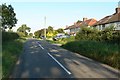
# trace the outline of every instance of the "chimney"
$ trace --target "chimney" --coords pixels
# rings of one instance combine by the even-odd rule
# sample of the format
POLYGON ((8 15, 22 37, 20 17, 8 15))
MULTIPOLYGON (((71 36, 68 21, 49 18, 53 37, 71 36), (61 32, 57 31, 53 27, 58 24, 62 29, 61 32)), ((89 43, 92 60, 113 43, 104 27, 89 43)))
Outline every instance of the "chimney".
POLYGON ((66 25, 66 28, 68 28, 68 25, 66 25))
POLYGON ((87 19, 88 18, 83 18, 83 21, 86 21, 87 19))
POLYGON ((120 8, 118 8, 120 7, 116 8, 116 13, 120 13, 120 8))
POLYGON ((74 25, 76 25, 76 22, 74 22, 74 25))

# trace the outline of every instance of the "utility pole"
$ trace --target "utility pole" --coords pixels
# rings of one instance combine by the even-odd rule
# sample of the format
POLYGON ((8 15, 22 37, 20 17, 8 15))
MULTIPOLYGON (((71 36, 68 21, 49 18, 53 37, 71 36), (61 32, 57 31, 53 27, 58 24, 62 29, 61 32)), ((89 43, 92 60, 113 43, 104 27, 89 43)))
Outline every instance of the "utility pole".
POLYGON ((44 18, 44 38, 46 41, 46 15, 44 18))

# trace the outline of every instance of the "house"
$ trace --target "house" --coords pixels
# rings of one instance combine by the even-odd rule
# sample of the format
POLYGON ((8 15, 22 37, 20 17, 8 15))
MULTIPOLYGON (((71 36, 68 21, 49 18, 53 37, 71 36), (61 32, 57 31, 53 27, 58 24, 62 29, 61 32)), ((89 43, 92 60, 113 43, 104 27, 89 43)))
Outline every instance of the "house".
POLYGON ((120 30, 120 1, 119 4, 117 8, 116 7, 116 12, 113 14, 105 17, 99 20, 99 21, 93 26, 99 30, 103 30, 108 27, 112 25, 115 27, 115 30, 120 30))
POLYGON ((70 26, 66 26, 66 28, 64 30, 65 32, 71 35, 73 35, 77 32, 79 31, 80 27, 79 26, 81 25, 82 21, 79 21, 78 19, 78 21, 74 23, 74 24, 70 26))
POLYGON ((81 29, 79 28, 83 26, 88 27, 92 26, 98 21, 92 18, 92 19, 83 18, 83 21, 78 21, 74 23, 74 24, 70 26, 66 26, 66 28, 64 29, 66 33, 70 34, 71 35, 76 35, 76 33, 81 29))

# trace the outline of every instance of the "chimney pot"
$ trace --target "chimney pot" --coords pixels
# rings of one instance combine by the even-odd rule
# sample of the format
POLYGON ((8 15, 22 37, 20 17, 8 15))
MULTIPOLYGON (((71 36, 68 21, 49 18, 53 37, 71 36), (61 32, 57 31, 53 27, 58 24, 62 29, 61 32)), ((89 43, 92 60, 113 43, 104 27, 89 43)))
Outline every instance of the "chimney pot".
POLYGON ((66 25, 66 28, 68 28, 68 25, 66 25))
POLYGON ((116 8, 116 13, 120 13, 120 8, 116 8))
POLYGON ((88 18, 83 18, 83 21, 86 21, 87 19, 88 18))

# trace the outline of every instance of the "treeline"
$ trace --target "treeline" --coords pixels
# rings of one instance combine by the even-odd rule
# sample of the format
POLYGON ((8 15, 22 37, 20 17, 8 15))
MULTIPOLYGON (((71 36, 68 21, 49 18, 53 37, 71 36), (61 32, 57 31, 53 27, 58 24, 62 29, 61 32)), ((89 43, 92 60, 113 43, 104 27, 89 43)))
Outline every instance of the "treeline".
POLYGON ((115 31, 115 30, 114 26, 110 26, 101 31, 97 30, 98 29, 90 28, 82 27, 80 31, 76 34, 75 39, 78 40, 86 40, 99 41, 111 42, 116 43, 120 43, 120 31, 115 31))
MULTIPOLYGON (((64 30, 61 28, 60 28, 56 30, 54 30, 52 26, 49 26, 46 30, 46 37, 48 38, 52 38, 54 36, 59 33, 64 33, 64 30)), ((44 36, 44 29, 42 29, 34 32, 35 38, 41 38, 39 37, 44 36)))

